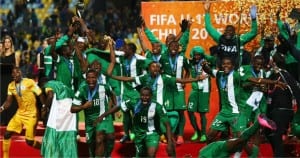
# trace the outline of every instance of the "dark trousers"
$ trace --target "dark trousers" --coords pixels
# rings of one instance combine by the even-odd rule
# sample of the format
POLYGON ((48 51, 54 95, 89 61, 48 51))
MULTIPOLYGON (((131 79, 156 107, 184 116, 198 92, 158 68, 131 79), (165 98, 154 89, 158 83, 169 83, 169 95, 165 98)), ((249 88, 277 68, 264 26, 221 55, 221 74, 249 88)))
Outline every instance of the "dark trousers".
POLYGON ((282 138, 283 135, 286 134, 289 127, 289 125, 293 118, 293 114, 294 114, 292 109, 284 109, 276 108, 266 113, 268 117, 269 118, 275 122, 277 126, 277 128, 275 131, 269 130, 266 131, 266 136, 270 143, 272 147, 273 153, 273 157, 285 157, 289 156, 285 153, 284 148, 284 146, 282 138))

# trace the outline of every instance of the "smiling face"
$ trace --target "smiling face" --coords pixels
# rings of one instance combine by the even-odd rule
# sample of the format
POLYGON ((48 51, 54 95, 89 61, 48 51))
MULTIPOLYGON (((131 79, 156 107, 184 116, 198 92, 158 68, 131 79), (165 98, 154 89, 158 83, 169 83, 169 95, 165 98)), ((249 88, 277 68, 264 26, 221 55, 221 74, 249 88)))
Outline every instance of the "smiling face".
POLYGON ((94 70, 89 70, 86 75, 86 81, 90 90, 92 90, 96 87, 97 83, 97 72, 94 70))
POLYGON ((90 64, 90 68, 96 70, 98 73, 101 72, 102 68, 102 65, 96 60, 94 61, 90 64))
POLYGON ((22 74, 20 69, 18 68, 13 68, 12 72, 11 76, 12 74, 12 79, 17 83, 19 83, 20 82, 22 78, 22 74))
POLYGON ((174 56, 178 54, 179 48, 179 43, 175 41, 172 41, 169 45, 168 50, 169 48, 169 54, 172 56, 174 56))
POLYGON ((152 43, 152 54, 155 55, 159 55, 161 52, 161 44, 159 43, 152 43))
POLYGON ((227 74, 230 73, 234 68, 234 66, 231 59, 229 58, 224 58, 222 61, 222 69, 226 75, 227 74))
POLYGON ((155 62, 152 62, 149 66, 148 68, 150 73, 152 77, 155 77, 159 75, 160 73, 160 64, 155 62))
POLYGON ((254 71, 257 73, 263 68, 264 62, 263 58, 254 58, 253 65, 252 63, 254 71))
POLYGON ((144 88, 142 88, 140 94, 141 101, 142 105, 149 105, 150 101, 151 103, 152 92, 150 88, 146 87, 144 88))

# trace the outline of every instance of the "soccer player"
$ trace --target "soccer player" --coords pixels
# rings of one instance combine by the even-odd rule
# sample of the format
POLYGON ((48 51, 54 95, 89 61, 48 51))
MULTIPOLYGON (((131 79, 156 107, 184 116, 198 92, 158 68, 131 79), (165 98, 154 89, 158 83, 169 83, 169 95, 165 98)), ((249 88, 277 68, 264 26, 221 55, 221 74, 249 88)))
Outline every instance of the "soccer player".
MULTIPOLYGON (((206 77, 202 76, 195 76, 195 78, 185 78, 187 79, 176 78, 169 75, 161 74, 161 69, 160 64, 154 61, 153 61, 149 64, 148 69, 149 73, 135 77, 113 76, 111 78, 127 82, 135 82, 137 85, 151 87, 153 93, 152 97, 152 101, 153 100, 160 104, 164 106, 163 103, 170 97, 174 97, 169 95, 168 91, 176 91, 176 83, 183 83, 196 82, 204 79, 206 77)), ((176 129, 178 122, 178 113, 175 111, 171 112, 167 112, 167 114, 170 120, 170 122, 172 133, 174 133, 176 129)), ((166 137, 162 136, 162 142, 166 142, 165 138, 166 137)), ((165 134, 165 130, 163 126, 161 132, 165 134)), ((127 101, 129 100, 125 100, 125 102, 127 101)))
POLYGON ((223 141, 218 141, 211 143, 204 147, 199 151, 199 158, 204 158, 223 157, 230 157, 230 155, 243 148, 243 147, 248 141, 256 132, 259 128, 261 126, 263 126, 272 129, 270 130, 274 130, 276 129, 276 125, 273 121, 268 119, 263 115, 259 115, 253 125, 245 130, 243 132, 238 138, 231 139, 223 141))
POLYGON ((94 122, 102 122, 104 118, 113 113, 121 109, 124 110, 133 110, 133 131, 136 136, 134 140, 135 145, 136 149, 136 157, 155 157, 158 148, 159 142, 159 131, 161 122, 163 122, 165 126, 166 130, 167 140, 167 152, 169 156, 175 157, 176 155, 175 150, 174 143, 172 139, 172 134, 170 124, 167 116, 166 111, 163 106, 156 102, 152 100, 152 92, 151 88, 147 87, 143 87, 140 91, 140 99, 136 101, 132 100, 127 101, 124 106, 116 106, 111 109, 98 117, 98 119, 94 122))
POLYGON ((12 75, 13 81, 8 85, 7 98, 3 104, 0 108, 0 113, 2 113, 5 109, 9 108, 14 98, 16 99, 18 104, 18 108, 15 114, 10 121, 4 134, 3 146, 3 158, 9 158, 9 152, 11 141, 11 135, 14 133, 21 133, 23 126, 26 128, 25 137, 26 142, 28 145, 39 149, 41 145, 38 141, 34 140, 35 134, 35 130, 38 119, 37 114, 36 95, 40 97, 41 103, 45 104, 45 100, 43 95, 41 95, 42 91, 35 82, 34 80, 22 77, 21 70, 17 67, 12 68, 12 75))
POLYGON ((250 79, 242 72, 236 71, 234 68, 234 63, 232 58, 228 57, 224 57, 222 61, 222 71, 218 70, 211 70, 207 64, 207 62, 203 62, 203 68, 205 72, 216 77, 220 96, 221 111, 217 114, 212 123, 208 134, 208 138, 207 142, 208 144, 212 142, 220 131, 226 131, 229 125, 233 133, 236 137, 241 130, 240 126, 245 127, 245 122, 239 121, 240 114, 242 106, 244 105, 244 101, 240 97, 246 93, 241 85, 246 81, 250 81, 254 83, 261 84, 271 84, 284 89, 284 83, 276 81, 253 77, 250 79))
POLYGON ((112 106, 116 105, 116 99, 114 94, 111 88, 108 84, 98 83, 98 72, 93 69, 89 69, 86 74, 86 80, 80 86, 78 90, 75 94, 75 96, 73 100, 73 104, 70 111, 74 113, 79 111, 84 110, 85 118, 85 125, 87 142, 89 146, 89 152, 92 157, 98 156, 103 157, 110 157, 114 146, 114 141, 115 143, 113 120, 111 115, 105 117, 104 121, 100 123, 94 125, 93 123, 97 118, 97 117, 105 112, 112 106))
POLYGON ((197 140, 199 136, 200 138, 200 142, 205 142, 206 140, 206 124, 207 120, 206 118, 206 114, 209 110, 210 90, 210 79, 209 75, 205 73, 202 69, 202 62, 205 61, 209 62, 210 64, 214 64, 214 57, 207 55, 205 55, 204 49, 200 46, 194 46, 191 51, 190 56, 192 59, 190 60, 191 66, 190 71, 193 78, 200 76, 204 79, 197 82, 193 82, 192 85, 192 90, 189 97, 188 104, 188 115, 193 128, 195 132, 191 139, 193 141, 197 140), (200 113, 201 125, 201 131, 199 128, 194 114, 195 112, 200 113))
MULTIPOLYGON (((177 78, 187 78, 190 76, 189 67, 190 67, 188 59, 184 56, 183 51, 182 53, 179 49, 179 43, 176 41, 171 41, 168 46, 168 53, 162 55, 160 62, 162 67, 163 73, 171 76, 177 78)), ((185 117, 184 112, 186 109, 185 94, 184 89, 184 85, 180 83, 177 83, 177 87, 176 90, 170 91, 167 92, 170 97, 169 97, 165 100, 164 105, 167 111, 177 111, 179 114, 179 122, 176 133, 178 137, 177 138, 177 144, 181 144, 184 143, 183 135, 185 122, 185 117)))
POLYGON ((250 14, 252 22, 251 25, 251 31, 244 34, 240 36, 237 34, 235 29, 233 25, 227 25, 225 29, 223 34, 222 34, 215 28, 213 26, 211 22, 211 18, 210 13, 211 2, 207 1, 204 3, 205 17, 205 27, 208 33, 218 45, 217 47, 218 49, 217 67, 221 67, 222 59, 225 57, 230 57, 234 60, 235 68, 238 69, 240 65, 240 57, 242 54, 239 47, 244 45, 253 39, 254 39, 257 34, 257 30, 258 26, 256 18, 257 7, 256 6, 252 6, 250 10, 250 14))
MULTIPOLYGON (((144 74, 146 66, 145 62, 146 62, 145 58, 141 59, 136 53, 136 49, 137 49, 136 45, 133 43, 126 43, 124 47, 124 56, 120 56, 116 58, 116 63, 120 65, 120 73, 122 76, 133 77, 144 74)), ((139 98, 139 93, 138 91, 140 87, 139 87, 134 83, 125 82, 121 82, 121 102, 123 102, 126 100, 130 99, 134 100, 139 98)), ((124 111, 123 114, 123 122, 125 135, 120 139, 120 142, 123 143, 131 139, 134 139, 134 134, 130 132, 132 126, 131 117, 131 113, 128 111, 124 111)))
POLYGON ((168 47, 171 41, 178 41, 179 44, 181 48, 181 52, 185 53, 189 42, 190 30, 190 28, 192 24, 192 20, 189 20, 183 19, 180 24, 181 30, 177 35, 173 34, 168 34, 165 40, 165 43, 161 42, 146 25, 145 21, 144 21, 143 17, 139 17, 137 20, 137 26, 144 29, 144 32, 147 38, 150 42, 151 44, 158 43, 161 45, 161 50, 162 50, 161 54, 167 54, 168 50, 168 47))

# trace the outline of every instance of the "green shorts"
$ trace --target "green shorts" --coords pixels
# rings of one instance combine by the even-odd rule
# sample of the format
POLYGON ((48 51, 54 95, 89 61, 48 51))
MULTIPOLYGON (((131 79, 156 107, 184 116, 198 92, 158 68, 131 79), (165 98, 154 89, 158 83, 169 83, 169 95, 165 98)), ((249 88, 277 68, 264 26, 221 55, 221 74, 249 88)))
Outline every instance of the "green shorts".
POLYGON ((189 97, 188 106, 188 111, 193 112, 208 112, 209 110, 209 105, 210 93, 204 93, 200 90, 192 90, 189 97))
POLYGON ((226 116, 222 113, 218 113, 214 119, 211 125, 211 129, 217 130, 220 131, 227 131, 228 126, 230 126, 232 130, 232 132, 238 132, 239 130, 238 126, 236 125, 238 125, 237 121, 238 123, 239 114, 233 114, 230 116, 226 116))
MULTIPOLYGON (((177 111, 168 111, 167 113, 169 121, 171 128, 172 133, 176 133, 174 132, 176 131, 179 120, 179 115, 177 111)), ((166 133, 166 130, 165 123, 161 121, 160 124, 160 130, 161 134, 166 133)))
POLYGON ((104 120, 96 125, 96 127, 95 127, 91 125, 86 125, 86 137, 87 143, 93 143, 91 142, 95 141, 96 136, 96 132, 100 132, 100 131, 105 133, 108 134, 114 133, 114 127, 112 119, 107 119, 105 120, 104 120))
POLYGON ((248 126, 248 125, 252 119, 252 115, 254 114, 253 109, 253 107, 246 105, 245 107, 241 108, 240 107, 240 112, 237 124, 238 130, 238 131, 242 131, 246 129, 248 126))
POLYGON ((166 98, 164 104, 165 107, 167 111, 182 110, 186 110, 185 96, 185 92, 183 91, 175 91, 174 89, 174 92, 171 92, 167 93, 165 97, 163 98, 166 98))
POLYGON ((134 140, 135 145, 136 149, 136 156, 139 157, 147 156, 147 148, 152 147, 158 148, 159 143, 159 139, 160 137, 158 133, 154 132, 150 134, 145 134, 147 135, 143 138, 138 138, 137 136, 134 140))

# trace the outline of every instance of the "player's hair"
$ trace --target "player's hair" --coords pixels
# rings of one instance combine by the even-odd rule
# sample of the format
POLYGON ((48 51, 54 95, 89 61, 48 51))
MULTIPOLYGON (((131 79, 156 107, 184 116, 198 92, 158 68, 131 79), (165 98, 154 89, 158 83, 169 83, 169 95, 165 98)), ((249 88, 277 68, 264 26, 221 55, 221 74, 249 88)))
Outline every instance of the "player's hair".
POLYGON ((144 88, 143 86, 140 90, 140 94, 142 91, 149 91, 152 96, 152 89, 150 87, 146 86, 144 88))
POLYGON ((88 69, 86 73, 86 75, 90 73, 94 73, 97 74, 98 72, 94 69, 90 68, 92 69, 88 69))
POLYGON ((264 57, 261 55, 255 55, 252 59, 252 61, 259 60, 260 60, 264 61, 264 57))

